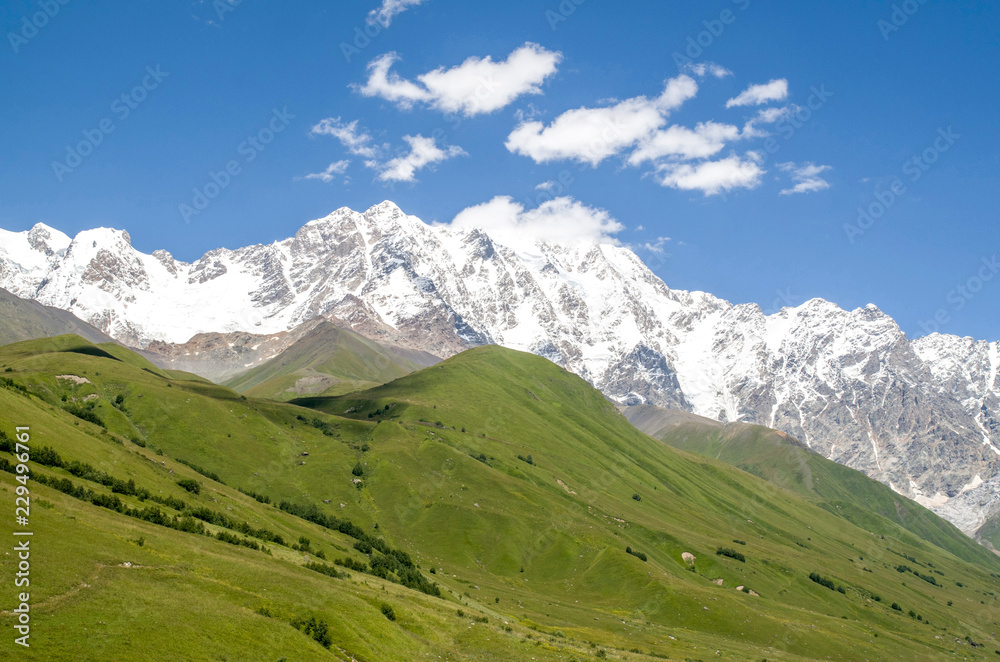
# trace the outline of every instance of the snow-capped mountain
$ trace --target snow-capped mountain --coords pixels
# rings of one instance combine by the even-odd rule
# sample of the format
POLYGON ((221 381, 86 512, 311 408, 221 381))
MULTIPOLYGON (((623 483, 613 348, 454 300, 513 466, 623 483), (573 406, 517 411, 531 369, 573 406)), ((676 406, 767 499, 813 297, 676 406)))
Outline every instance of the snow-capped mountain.
POLYGON ((476 344, 493 343, 540 354, 583 376, 619 402, 663 405, 726 421, 740 420, 771 426, 797 436, 823 455, 858 469, 926 505, 971 534, 1000 508, 1000 432, 997 428, 999 345, 940 335, 909 341, 894 321, 872 305, 851 312, 819 299, 766 316, 756 304, 734 305, 706 293, 671 290, 627 248, 609 243, 550 244, 520 236, 426 224, 386 201, 362 214, 345 208, 305 225, 291 238, 268 245, 213 251, 192 264, 177 261, 164 250, 147 255, 133 249, 127 232, 105 229, 82 232, 73 239, 41 224, 24 233, 0 232, 0 285, 18 295, 70 311, 124 343, 143 348, 155 342, 183 343, 199 332, 277 334, 320 316, 334 317, 370 337, 446 356, 476 344))

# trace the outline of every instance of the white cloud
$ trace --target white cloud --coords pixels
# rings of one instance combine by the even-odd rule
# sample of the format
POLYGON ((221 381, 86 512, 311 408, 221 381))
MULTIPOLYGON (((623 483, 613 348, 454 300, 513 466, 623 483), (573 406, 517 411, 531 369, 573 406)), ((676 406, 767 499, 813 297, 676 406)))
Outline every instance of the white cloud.
POLYGON ((378 146, 372 144, 372 138, 367 132, 358 130, 358 119, 348 123, 343 123, 340 117, 323 119, 313 127, 311 133, 318 135, 329 135, 339 140, 350 153, 365 158, 375 158, 380 150, 378 146))
POLYGON ((603 160, 628 148, 651 135, 664 124, 669 113, 697 94, 698 84, 686 74, 667 81, 663 94, 653 99, 642 96, 627 99, 612 106, 597 108, 580 108, 564 112, 548 126, 536 121, 522 123, 513 130, 505 144, 509 151, 527 156, 540 163, 556 160, 574 160, 596 166, 603 160))
POLYGON ((658 181, 662 186, 684 190, 699 190, 707 196, 738 188, 752 189, 758 186, 765 171, 760 168, 761 155, 755 152, 748 152, 743 159, 735 155, 716 161, 704 161, 696 164, 676 163, 661 164, 657 170, 658 181))
POLYGON ((602 209, 590 207, 570 197, 558 197, 543 203, 534 209, 528 210, 508 196, 498 196, 487 202, 465 209, 456 216, 450 224, 452 228, 463 229, 479 228, 503 241, 517 243, 527 240, 535 240, 558 244, 569 244, 581 242, 619 243, 612 235, 624 229, 624 226, 602 209))
POLYGON ((795 106, 783 106, 762 109, 744 125, 743 132, 743 138, 767 137, 769 134, 765 131, 758 129, 758 125, 762 125, 773 124, 791 116, 795 109, 795 106))
POLYGON ((495 62, 488 56, 484 58, 470 57, 460 65, 447 69, 442 67, 418 76, 416 82, 404 79, 390 69, 400 57, 394 53, 385 54, 371 61, 368 66, 368 81, 357 90, 365 96, 382 98, 402 108, 409 108, 419 102, 446 113, 459 113, 467 117, 496 111, 508 105, 520 96, 527 94, 540 94, 542 83, 555 73, 562 53, 549 51, 539 45, 528 42, 511 53, 505 61, 495 62))
POLYGON ((425 0, 383 0, 380 7, 369 12, 367 20, 369 24, 379 23, 384 27, 388 27, 394 17, 404 12, 411 7, 422 4, 425 0))
POLYGON ((818 175, 833 169, 829 165, 815 165, 809 162, 800 165, 790 162, 777 165, 781 170, 791 174, 791 178, 795 185, 791 188, 780 191, 780 195, 814 192, 830 188, 830 183, 818 175))
POLYGON ((366 162, 366 166, 378 170, 378 180, 387 181, 413 182, 417 171, 429 165, 447 160, 454 157, 467 154, 464 150, 457 146, 449 146, 446 150, 438 147, 433 137, 429 138, 419 135, 402 137, 410 146, 409 153, 391 160, 383 164, 375 161, 366 162))
POLYGON ((390 72, 392 65, 401 58, 395 53, 391 52, 382 55, 369 62, 368 67, 369 77, 365 85, 357 88, 361 94, 372 97, 376 96, 394 103, 403 108, 410 108, 415 102, 430 101, 430 96, 426 89, 410 81, 403 79, 394 72, 390 72))
POLYGON ((711 157, 723 149, 728 141, 737 140, 740 136, 740 131, 736 126, 711 122, 697 124, 694 130, 682 126, 674 125, 657 132, 641 143, 628 159, 629 165, 639 165, 647 161, 653 161, 665 157, 669 157, 682 160, 701 159, 711 157))
POLYGON ((786 79, 776 79, 764 84, 752 85, 736 97, 729 99, 726 104, 726 107, 758 105, 773 101, 782 101, 788 97, 788 84, 786 79))
POLYGON ((731 71, 722 66, 712 62, 707 62, 703 63, 690 63, 686 64, 683 70, 692 73, 701 78, 709 74, 716 78, 723 78, 727 76, 732 75, 731 71))
POLYGON ((334 180, 336 176, 345 173, 350 163, 350 160, 340 160, 330 164, 325 171, 318 173, 314 173, 305 175, 304 179, 316 179, 328 183, 334 180))
POLYGON ((663 255, 665 251, 665 245, 672 240, 670 237, 661 236, 656 238, 655 242, 646 242, 641 246, 646 250, 656 254, 663 255))

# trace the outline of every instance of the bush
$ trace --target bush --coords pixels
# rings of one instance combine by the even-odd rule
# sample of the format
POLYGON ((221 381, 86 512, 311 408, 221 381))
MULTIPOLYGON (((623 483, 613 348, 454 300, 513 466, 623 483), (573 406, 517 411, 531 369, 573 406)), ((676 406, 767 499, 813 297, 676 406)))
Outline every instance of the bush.
POLYGON ((381 611, 386 618, 391 621, 396 621, 396 616, 394 610, 390 605, 386 603, 381 603, 381 611))
POLYGON ((332 644, 332 639, 328 630, 328 625, 325 621, 311 617, 308 621, 302 620, 297 620, 292 622, 292 626, 310 636, 316 641, 326 648, 330 648, 332 644))
POLYGON ((642 497, 637 493, 635 493, 632 495, 632 499, 638 502, 640 502, 642 501, 642 497))
POLYGON ((364 469, 359 460, 352 469, 352 474, 356 477, 362 477, 364 474, 364 469))
POLYGON ((182 479, 177 482, 177 486, 178 485, 189 492, 193 494, 200 494, 201 487, 199 483, 192 479, 182 479))
MULTIPOLYGON (((64 463, 58 453, 48 446, 45 446, 40 449, 36 450, 32 453, 31 460, 43 466, 60 467, 65 466, 64 463)), ((13 452, 13 446, 10 451, 13 452)))
POLYGON ((728 557, 744 563, 746 562, 745 556, 741 553, 734 550, 730 548, 724 548, 720 547, 715 554, 728 557))
POLYGON ((835 590, 835 586, 832 580, 822 576, 814 572, 809 575, 810 580, 831 590, 835 590))
POLYGON ((176 461, 192 469, 196 472, 212 480, 221 484, 225 484, 216 473, 206 470, 198 466, 177 457, 176 461))
POLYGON ((746 546, 746 542, 742 540, 737 539, 733 539, 733 541, 731 542, 738 544, 746 546))
POLYGON ((74 405, 67 405, 64 410, 82 420, 92 423, 101 427, 104 427, 104 422, 93 412, 93 401, 86 406, 82 407, 74 405))
POLYGON ((259 494, 251 490, 240 487, 238 491, 244 494, 253 498, 258 502, 264 504, 270 504, 271 500, 269 496, 259 494))
POLYGON ((891 606, 892 609, 896 611, 902 611, 902 609, 898 603, 894 602, 893 602, 891 606))
POLYGON ((310 562, 304 565, 305 568, 310 569, 314 571, 334 578, 341 579, 346 578, 347 574, 339 571, 334 567, 325 564, 310 562))
POLYGON ((531 455, 523 456, 519 454, 518 453, 517 458, 518 459, 529 464, 534 464, 533 459, 531 455))
POLYGON ((647 562, 647 555, 644 553, 637 550, 633 550, 630 546, 627 546, 625 552, 638 558, 644 562, 647 562))

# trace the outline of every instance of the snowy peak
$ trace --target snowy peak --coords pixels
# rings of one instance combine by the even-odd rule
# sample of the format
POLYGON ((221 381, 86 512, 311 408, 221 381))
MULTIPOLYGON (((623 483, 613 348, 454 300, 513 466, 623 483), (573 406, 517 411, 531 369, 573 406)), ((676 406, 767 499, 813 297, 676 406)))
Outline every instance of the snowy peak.
POLYGON ((766 316, 756 304, 734 305, 706 293, 671 290, 629 248, 598 238, 566 245, 528 233, 486 230, 490 220, 468 217, 457 225, 428 225, 387 200, 361 213, 344 207, 304 225, 290 238, 269 244, 211 251, 189 265, 160 250, 147 255, 133 249, 127 232, 103 228, 82 232, 73 238, 41 225, 22 233, 0 232, 0 285, 19 295, 68 310, 127 344, 184 343, 198 334, 279 334, 319 318, 332 318, 375 340, 446 356, 478 344, 493 343, 542 355, 591 381, 608 396, 625 404, 657 404, 728 422, 742 421, 768 425, 798 437, 819 453, 861 470, 919 500, 971 533, 1000 506, 1000 351, 999 345, 936 335, 909 342, 896 323, 872 304, 849 312, 820 298, 766 316))

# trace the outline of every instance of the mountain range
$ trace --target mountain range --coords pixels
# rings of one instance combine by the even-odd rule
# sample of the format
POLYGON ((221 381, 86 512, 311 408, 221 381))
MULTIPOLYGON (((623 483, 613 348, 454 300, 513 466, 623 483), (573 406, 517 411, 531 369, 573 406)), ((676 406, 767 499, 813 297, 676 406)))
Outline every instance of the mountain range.
POLYGON ((613 242, 546 242, 515 233, 427 224, 386 201, 361 213, 344 208, 306 224, 291 238, 270 244, 212 251, 188 264, 159 249, 148 255, 133 248, 128 232, 103 228, 81 232, 74 239, 41 223, 27 232, 0 232, 0 286, 20 297, 70 312, 122 343, 164 358, 162 362, 221 380, 275 359, 323 319, 400 351, 445 358, 477 345, 494 344, 538 354, 577 374, 622 405, 665 407, 728 423, 740 421, 780 429, 827 458, 859 470, 924 505, 974 537, 1000 510, 1000 431, 997 427, 1000 351, 997 344, 938 334, 912 340, 874 304, 848 312, 820 298, 766 316, 757 304, 732 304, 707 293, 672 290, 627 247, 613 242), (202 351, 213 357, 211 366, 199 359, 202 351))
MULTIPOLYGON (((0 609, 0 628, 31 636, 23 650, 10 639, 0 642, 0 658, 62 662, 89 660, 314 660, 419 662, 427 659, 652 662, 656 660, 993 660, 1000 607, 1000 558, 918 504, 852 469, 822 458, 783 433, 743 423, 724 424, 646 405, 625 410, 660 439, 641 433, 599 390, 544 358, 492 345, 474 348, 376 387, 337 395, 311 395, 288 402, 245 395, 187 372, 163 369, 117 343, 92 344, 75 334, 0 346, 0 493, 30 495, 30 512, 10 531, 31 531, 29 554, 0 554, 0 574, 31 576, 23 594, 0 609)), ((345 371, 350 361, 313 362, 306 346, 293 350, 294 369, 345 371)), ((266 385, 276 364, 248 376, 266 385)), ((320 324, 317 338, 334 333, 320 324)))

